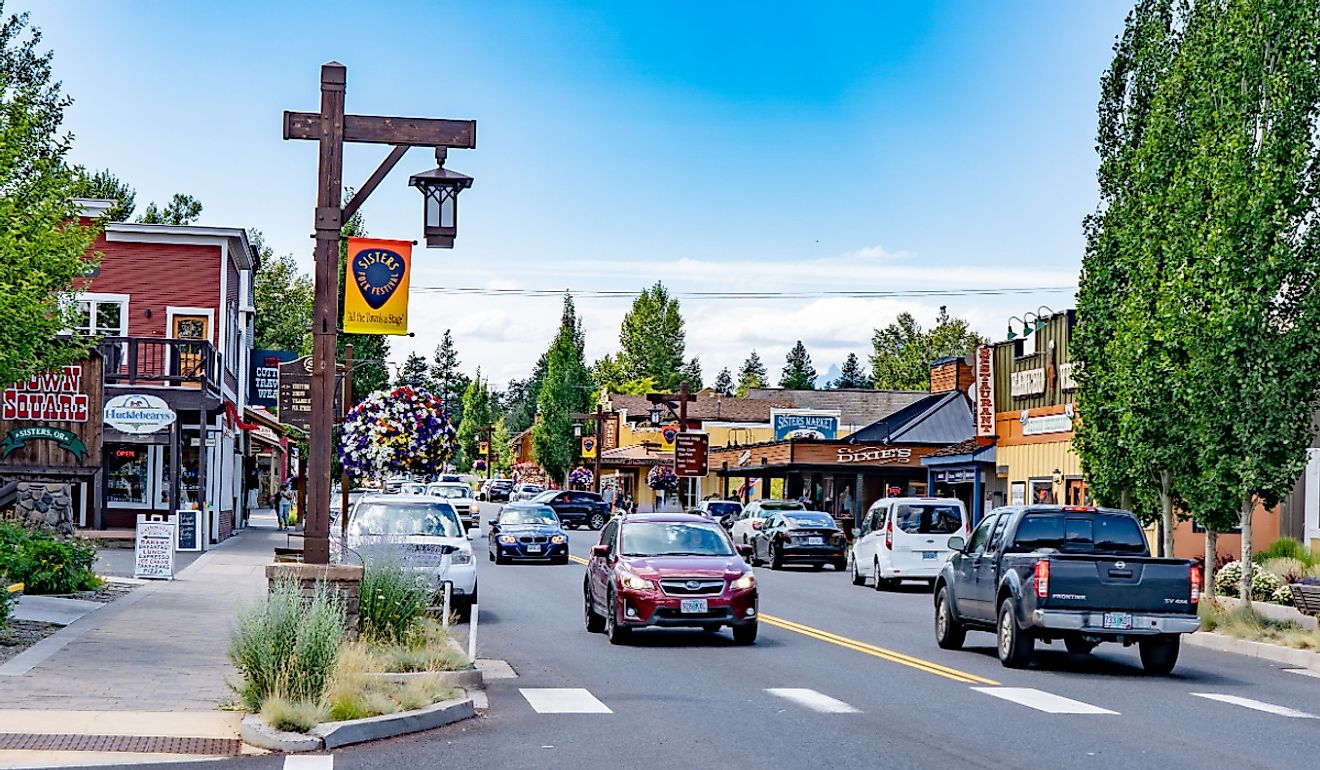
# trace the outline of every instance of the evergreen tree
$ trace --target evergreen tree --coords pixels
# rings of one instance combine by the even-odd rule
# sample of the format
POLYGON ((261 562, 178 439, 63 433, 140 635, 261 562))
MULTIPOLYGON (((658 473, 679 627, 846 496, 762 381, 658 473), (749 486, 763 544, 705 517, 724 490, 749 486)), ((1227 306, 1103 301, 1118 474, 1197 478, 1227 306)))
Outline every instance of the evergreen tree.
POLYGON ((767 372, 756 351, 753 350, 742 366, 735 394, 739 398, 745 397, 752 388, 763 388, 768 387, 767 372))
POLYGON ((463 406, 461 397, 470 382, 469 378, 459 370, 460 362, 450 329, 446 329, 441 342, 436 348, 433 356, 429 374, 429 378, 433 393, 443 400, 449 412, 452 424, 460 425, 463 415, 463 406))
MULTIPOLYGON (((484 430, 492 427, 492 404, 487 384, 483 381, 479 370, 476 376, 469 384, 462 395, 462 410, 465 417, 457 430, 457 436, 460 452, 459 465, 466 469, 471 469, 476 460, 481 459, 478 443, 486 438, 484 430)), ((491 461, 492 457, 487 457, 487 462, 491 461)), ((494 450, 492 446, 491 451, 493 456, 494 450)))
POLYGON ((616 361, 622 369, 624 381, 652 378, 661 390, 672 392, 678 388, 684 365, 685 341, 684 321, 681 314, 678 299, 672 298, 663 283, 658 282, 651 287, 642 291, 623 320, 620 333, 621 349, 616 361))
POLYGON ((408 355, 394 382, 395 387, 409 386, 413 388, 430 391, 429 374, 429 369, 425 358, 414 351, 408 355))
POLYGON ((779 383, 780 387, 797 390, 814 389, 817 375, 802 341, 798 340, 795 345, 786 356, 786 361, 779 383))
POLYGON ((690 391, 695 392, 701 390, 704 386, 702 368, 698 357, 694 357, 683 367, 680 373, 681 381, 687 381, 690 391))
POLYGON ((841 367, 839 377, 826 387, 837 389, 848 388, 867 388, 872 387, 871 379, 860 363, 858 356, 854 353, 849 353, 841 367))
POLYGON ((552 479, 564 480, 576 456, 577 444, 573 435, 571 414, 586 412, 591 406, 594 385, 590 372, 584 361, 584 337, 571 295, 565 294, 560 328, 546 355, 546 367, 537 402, 541 418, 533 427, 533 443, 537 461, 552 479))
POLYGON ((732 396, 734 391, 734 384, 730 370, 725 366, 719 373, 712 388, 718 393, 724 396, 732 396))

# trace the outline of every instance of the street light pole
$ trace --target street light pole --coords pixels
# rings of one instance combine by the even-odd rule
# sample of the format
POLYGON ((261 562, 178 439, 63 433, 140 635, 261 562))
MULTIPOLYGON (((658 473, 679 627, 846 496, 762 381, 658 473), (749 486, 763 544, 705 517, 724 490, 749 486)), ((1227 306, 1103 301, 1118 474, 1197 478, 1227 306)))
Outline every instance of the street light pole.
MULTIPOLYGON (((354 351, 353 344, 345 344, 343 392, 342 405, 344 419, 352 405, 353 388, 352 384, 354 361, 353 357, 354 351)), ((346 469, 343 469, 341 479, 341 509, 340 513, 341 535, 341 543, 347 543, 348 522, 350 509, 349 502, 349 475, 346 469)))

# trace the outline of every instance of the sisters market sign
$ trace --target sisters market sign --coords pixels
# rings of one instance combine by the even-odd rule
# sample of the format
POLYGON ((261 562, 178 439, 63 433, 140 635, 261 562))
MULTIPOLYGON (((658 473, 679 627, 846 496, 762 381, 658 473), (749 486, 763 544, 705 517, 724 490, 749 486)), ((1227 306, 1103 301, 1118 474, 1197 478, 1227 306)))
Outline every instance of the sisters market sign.
POLYGON ((88 422, 90 396, 83 391, 83 366, 74 365, 41 374, 5 389, 0 397, 0 420, 11 421, 88 422))
POLYGON ((147 434, 154 433, 174 423, 176 418, 175 412, 159 397, 148 395, 130 394, 113 397, 104 407, 104 421, 106 425, 125 433, 134 434, 147 434))
POLYGON ((61 448, 71 453, 81 462, 89 455, 88 450, 80 438, 72 432, 46 426, 33 426, 9 430, 0 441, 0 459, 4 459, 25 446, 28 441, 40 440, 53 441, 61 448))

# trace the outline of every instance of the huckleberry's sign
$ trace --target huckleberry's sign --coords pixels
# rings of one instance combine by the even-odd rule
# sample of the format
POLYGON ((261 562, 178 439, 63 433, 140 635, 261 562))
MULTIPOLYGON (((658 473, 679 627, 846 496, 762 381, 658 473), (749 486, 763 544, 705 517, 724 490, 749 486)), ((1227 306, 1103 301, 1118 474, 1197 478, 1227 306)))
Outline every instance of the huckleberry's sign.
POLYGON ((175 412, 159 397, 141 394, 128 394, 114 397, 107 402, 104 408, 104 421, 106 425, 125 433, 136 434, 147 434, 154 433, 174 423, 176 416, 175 412))

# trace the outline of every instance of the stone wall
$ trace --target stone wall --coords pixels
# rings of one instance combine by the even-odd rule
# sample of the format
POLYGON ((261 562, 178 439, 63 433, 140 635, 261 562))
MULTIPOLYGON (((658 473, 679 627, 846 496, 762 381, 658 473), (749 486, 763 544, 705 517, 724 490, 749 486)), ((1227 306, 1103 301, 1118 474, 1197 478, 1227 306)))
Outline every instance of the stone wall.
POLYGON ((318 565, 299 563, 275 563, 266 566, 268 590, 281 580, 290 579, 299 581, 304 599, 309 602, 315 593, 318 583, 325 583, 345 607, 345 632, 349 639, 356 639, 358 634, 360 607, 360 586, 364 568, 354 565, 318 565))
POLYGON ((68 483, 48 482, 19 482, 17 486, 17 495, 13 512, 16 520, 30 527, 56 532, 61 535, 69 536, 73 534, 73 510, 71 488, 68 483))

